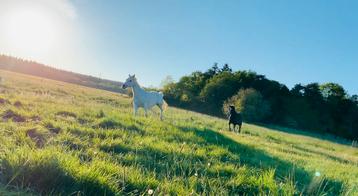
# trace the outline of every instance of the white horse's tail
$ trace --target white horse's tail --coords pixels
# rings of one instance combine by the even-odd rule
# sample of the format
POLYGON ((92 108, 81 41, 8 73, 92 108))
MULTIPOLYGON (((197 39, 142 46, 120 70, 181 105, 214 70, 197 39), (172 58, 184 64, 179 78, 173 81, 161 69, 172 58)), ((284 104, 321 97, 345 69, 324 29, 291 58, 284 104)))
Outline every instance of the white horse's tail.
POLYGON ((163 110, 165 110, 169 107, 168 106, 167 102, 163 99, 163 105, 162 106, 163 110))
POLYGON ((168 108, 168 104, 167 103, 164 99, 164 94, 161 92, 159 92, 159 94, 161 97, 162 105, 161 103, 162 110, 166 110, 168 108))

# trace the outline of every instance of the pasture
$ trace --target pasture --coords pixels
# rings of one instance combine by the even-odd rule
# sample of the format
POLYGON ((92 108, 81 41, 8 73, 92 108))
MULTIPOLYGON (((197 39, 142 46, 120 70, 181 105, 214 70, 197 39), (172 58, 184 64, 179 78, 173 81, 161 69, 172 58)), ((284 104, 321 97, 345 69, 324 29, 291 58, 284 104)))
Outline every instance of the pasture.
POLYGON ((159 121, 159 108, 151 111, 148 118, 144 117, 144 111, 140 110, 138 116, 134 118, 130 98, 119 94, 10 72, 0 71, 0 75, 3 79, 0 86, 0 195, 37 195, 41 194, 70 195, 208 195, 358 195, 358 149, 351 147, 347 141, 305 135, 302 131, 269 128, 243 123, 242 134, 238 135, 228 131, 226 120, 170 107, 164 112, 164 121, 159 121))

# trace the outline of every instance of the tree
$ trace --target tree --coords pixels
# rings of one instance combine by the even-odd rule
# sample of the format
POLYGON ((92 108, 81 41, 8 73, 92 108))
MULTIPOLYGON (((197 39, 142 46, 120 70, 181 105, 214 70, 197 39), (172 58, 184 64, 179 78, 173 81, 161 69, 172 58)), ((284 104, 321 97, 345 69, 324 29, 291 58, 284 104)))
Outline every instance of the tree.
POLYGON ((169 75, 167 76, 162 80, 160 84, 160 88, 164 88, 166 85, 171 84, 175 82, 172 76, 169 75))
POLYGON ((303 88, 304 92, 303 94, 305 98, 309 101, 312 106, 314 106, 319 103, 322 103, 323 97, 321 93, 320 87, 318 83, 311 83, 307 85, 303 88))
POLYGON ((290 90, 292 91, 290 91, 292 95, 298 97, 302 97, 304 93, 304 86, 301 85, 301 84, 297 84, 290 90))
POLYGON ((323 97, 327 99, 333 98, 336 99, 344 99, 346 97, 346 93, 344 89, 341 85, 334 83, 327 83, 320 85, 320 87, 319 87, 323 97))
POLYGON ((270 113, 270 106, 268 101, 264 100, 264 99, 260 92, 259 92, 252 88, 248 88, 250 89, 242 89, 235 95, 224 102, 223 109, 225 113, 227 113, 227 109, 229 105, 234 105, 238 111, 242 113, 244 120, 254 122, 262 122, 270 113))
POLYGON ((350 99, 357 107, 358 105, 358 95, 352 95, 350 99))
POLYGON ((208 82, 205 86, 200 93, 200 98, 206 103, 211 104, 212 114, 220 114, 220 111, 223 103, 227 98, 232 96, 233 95, 239 90, 240 86, 240 85, 234 76, 234 75, 228 72, 222 72, 222 73, 215 76, 211 79, 208 82))
POLYGON ((220 71, 221 72, 230 72, 231 74, 232 70, 228 64, 224 64, 224 65, 220 71))
POLYGON ((184 108, 193 110, 204 113, 218 116, 222 116, 222 108, 230 104, 236 105, 238 109, 242 110, 244 118, 248 121, 259 122, 264 122, 324 133, 329 133, 352 139, 358 139, 358 96, 356 95, 349 97, 343 87, 335 83, 328 83, 324 84, 312 83, 305 85, 297 84, 290 91, 285 85, 273 80, 268 79, 264 76, 251 71, 237 71, 233 72, 227 63, 220 69, 216 63, 210 68, 204 72, 197 71, 183 77, 177 82, 166 85, 163 90, 165 97, 169 104, 184 108))
POLYGON ((205 72, 204 73, 204 80, 207 80, 211 78, 220 72, 219 71, 218 63, 214 63, 214 65, 209 69, 205 72))

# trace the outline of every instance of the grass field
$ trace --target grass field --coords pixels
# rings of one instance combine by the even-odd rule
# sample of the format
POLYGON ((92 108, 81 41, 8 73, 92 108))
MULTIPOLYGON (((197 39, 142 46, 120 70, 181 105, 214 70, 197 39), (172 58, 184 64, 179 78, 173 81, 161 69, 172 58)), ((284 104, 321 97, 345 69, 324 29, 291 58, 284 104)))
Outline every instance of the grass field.
POLYGON ((139 117, 134 118, 132 114, 131 101, 128 97, 113 93, 4 71, 0 71, 1 81, 0 92, 0 195, 127 195, 145 195, 153 193, 155 195, 326 195, 358 195, 358 149, 351 147, 348 143, 310 136, 305 136, 304 132, 282 129, 273 129, 247 124, 243 124, 243 134, 238 135, 227 131, 226 121, 192 112, 169 107, 166 111, 164 121, 159 121, 158 109, 153 110, 148 118, 144 118, 142 110, 139 117))

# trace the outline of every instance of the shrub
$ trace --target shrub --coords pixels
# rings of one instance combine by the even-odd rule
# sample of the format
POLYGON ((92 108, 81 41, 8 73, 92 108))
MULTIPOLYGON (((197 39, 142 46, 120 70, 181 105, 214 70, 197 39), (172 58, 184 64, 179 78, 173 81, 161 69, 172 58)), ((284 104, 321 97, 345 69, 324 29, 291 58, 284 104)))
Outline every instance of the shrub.
POLYGON ((229 105, 234 105, 238 111, 242 113, 244 120, 254 122, 260 122, 264 120, 270 113, 270 107, 269 102, 264 99, 260 92, 259 92, 252 88, 248 88, 250 89, 240 89, 240 91, 235 95, 225 101, 223 107, 223 112, 227 114, 229 105))

